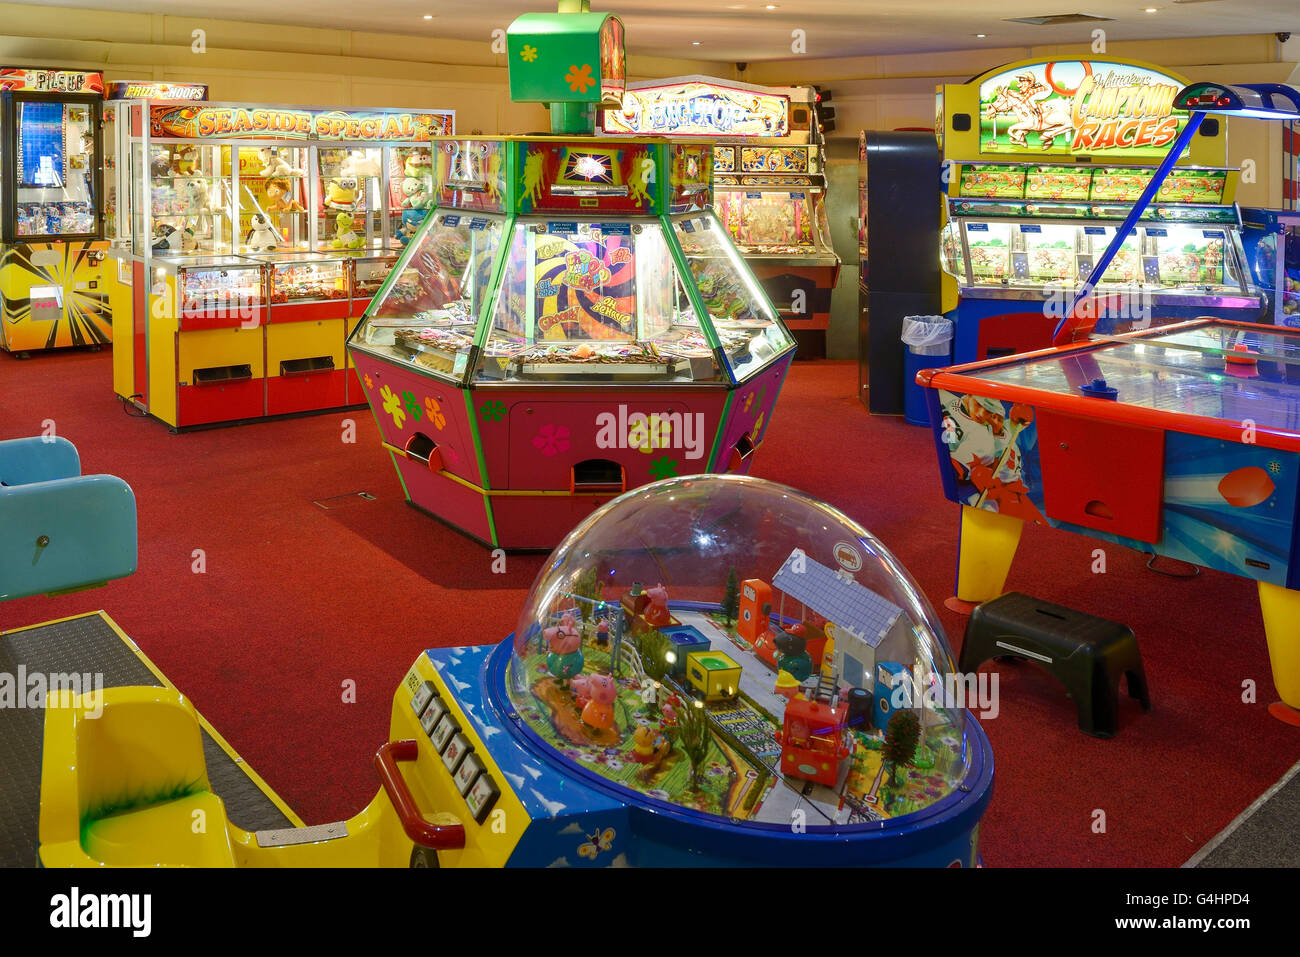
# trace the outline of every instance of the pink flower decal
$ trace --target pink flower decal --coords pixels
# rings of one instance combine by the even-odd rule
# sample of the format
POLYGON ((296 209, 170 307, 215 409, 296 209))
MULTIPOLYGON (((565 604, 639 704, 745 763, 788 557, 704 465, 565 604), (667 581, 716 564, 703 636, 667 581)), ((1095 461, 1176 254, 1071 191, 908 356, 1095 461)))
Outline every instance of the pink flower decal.
POLYGON ((570 432, 569 427, 546 424, 541 427, 538 433, 532 440, 534 447, 541 451, 544 456, 553 456, 568 449, 570 444, 569 440, 570 432))

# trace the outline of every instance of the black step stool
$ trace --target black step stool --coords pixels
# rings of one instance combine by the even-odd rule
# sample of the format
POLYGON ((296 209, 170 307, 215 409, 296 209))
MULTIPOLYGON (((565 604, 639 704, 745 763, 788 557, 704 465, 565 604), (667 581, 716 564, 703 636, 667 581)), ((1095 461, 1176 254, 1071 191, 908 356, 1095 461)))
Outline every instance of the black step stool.
POLYGON ((1062 682, 1077 704, 1079 729, 1095 737, 1110 738, 1118 728, 1118 693, 1120 676, 1126 674, 1129 696, 1140 701, 1145 711, 1151 710, 1147 684, 1137 642, 1132 630, 1122 624, 1040 600, 1014 591, 975 607, 969 620, 958 664, 962 673, 972 673, 989 658, 1015 657, 1037 661, 1062 682))

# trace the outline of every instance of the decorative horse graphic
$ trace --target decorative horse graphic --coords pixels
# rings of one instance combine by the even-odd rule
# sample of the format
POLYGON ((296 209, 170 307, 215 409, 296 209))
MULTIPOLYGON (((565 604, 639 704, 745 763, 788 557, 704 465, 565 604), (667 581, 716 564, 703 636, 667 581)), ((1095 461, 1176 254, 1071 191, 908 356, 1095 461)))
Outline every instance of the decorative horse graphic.
POLYGON ((1002 114, 1014 113, 1018 119, 1006 132, 1011 141, 1023 147, 1027 146, 1027 133, 1038 133, 1042 150, 1050 149, 1057 137, 1070 134, 1074 128, 1071 118, 1065 111, 1031 99, 1029 95, 1020 93, 1008 87, 999 87, 993 100, 986 112, 995 117, 1002 114))

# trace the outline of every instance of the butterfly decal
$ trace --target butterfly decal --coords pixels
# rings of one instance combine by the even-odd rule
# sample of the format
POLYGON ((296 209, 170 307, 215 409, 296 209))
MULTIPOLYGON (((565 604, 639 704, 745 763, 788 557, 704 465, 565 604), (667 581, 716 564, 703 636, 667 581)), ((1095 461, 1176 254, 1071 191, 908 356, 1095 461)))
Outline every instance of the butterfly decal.
POLYGON ((614 828, 607 828, 602 831, 598 831, 596 834, 586 835, 587 841, 578 847, 578 853, 580 857, 594 859, 602 852, 610 849, 616 836, 614 828))

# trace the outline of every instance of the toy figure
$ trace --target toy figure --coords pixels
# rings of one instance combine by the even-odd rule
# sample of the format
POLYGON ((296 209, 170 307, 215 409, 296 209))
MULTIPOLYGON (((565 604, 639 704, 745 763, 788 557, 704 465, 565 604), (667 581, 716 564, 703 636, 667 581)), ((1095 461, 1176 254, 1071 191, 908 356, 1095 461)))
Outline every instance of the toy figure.
POLYGON ((168 156, 166 152, 160 150, 153 154, 150 164, 150 171, 152 176, 156 178, 166 177, 170 171, 170 165, 168 156))
POLYGON ((812 660, 806 649, 806 641, 803 637, 777 628, 774 643, 779 653, 777 663, 779 670, 789 673, 800 684, 812 674, 812 660))
POLYGON ((582 721, 593 728, 602 729, 612 728, 614 721, 614 712, 613 705, 617 692, 617 686, 612 676, 601 674, 589 675, 589 690, 591 698, 582 710, 582 721))
POLYGON ((343 176, 329 181, 325 198, 325 203, 328 207, 336 209, 350 209, 354 207, 357 201, 357 190, 358 182, 356 178, 343 176))
POLYGON ((672 621, 668 608, 668 594, 665 586, 661 584, 646 590, 646 594, 649 598, 649 602, 646 607, 643 616, 647 622, 658 627, 670 625, 672 621))
POLYGON ((610 629, 610 624, 608 618, 602 618, 596 622, 596 644, 598 648, 608 648, 610 629))
POLYGON ((335 236, 331 243, 332 247, 349 249, 363 247, 365 243, 364 237, 357 234, 352 230, 354 219, 349 213, 339 212, 335 222, 335 236))
POLYGON ((408 177, 403 180, 402 187, 403 195, 402 204, 405 208, 421 210, 427 209, 433 199, 428 187, 428 182, 425 178, 408 177))
POLYGON ((274 147, 264 147, 257 150, 263 166, 259 175, 267 177, 302 176, 304 171, 292 167, 279 153, 274 147))
POLYGON ((360 150, 351 150, 341 166, 340 170, 341 174, 359 179, 372 177, 376 178, 380 176, 380 165, 378 159, 368 156, 368 151, 360 150))
POLYGON ((657 764, 671 750, 671 746, 664 734, 657 729, 644 724, 637 727, 633 734, 634 745, 633 751, 629 756, 634 762, 646 764, 657 764))
POLYGON ((211 231, 213 223, 211 213, 213 208, 208 181, 201 177, 194 177, 184 181, 182 189, 186 210, 193 221, 197 230, 205 233, 211 231))
POLYGON ((590 680, 588 676, 583 673, 572 678, 569 685, 569 689, 574 697, 574 704, 580 710, 584 708, 591 698, 590 689, 590 680))
POLYGON ((581 638, 576 626, 576 618, 571 610, 564 613, 559 625, 544 629, 543 636, 549 647, 550 652, 547 657, 547 669, 552 675, 563 680, 571 679, 582 672, 584 661, 581 646, 581 638))
POLYGON ((268 202, 266 208, 267 212, 279 213, 300 212, 304 211, 304 207, 293 198, 293 187, 290 180, 280 177, 267 179, 265 190, 268 202))
POLYGON ((273 251, 279 246, 279 238, 276 232, 264 215, 260 213, 254 213, 251 218, 252 226, 245 240, 246 248, 250 251, 273 251))
POLYGON ((416 234, 426 214, 424 210, 408 210, 402 212, 400 225, 397 231, 396 237, 401 245, 406 246, 416 234))
POLYGON ((182 251, 183 237, 172 225, 161 223, 155 227, 155 235, 150 247, 153 252, 172 253, 182 251))

